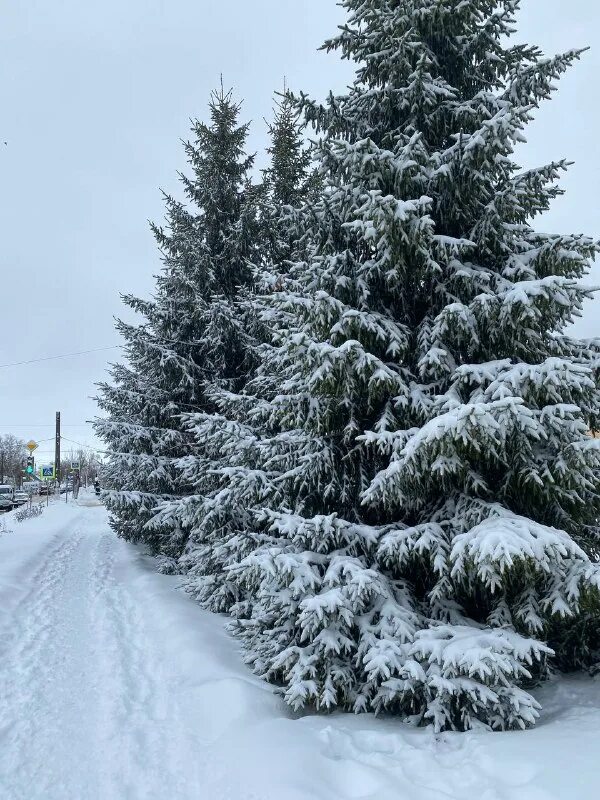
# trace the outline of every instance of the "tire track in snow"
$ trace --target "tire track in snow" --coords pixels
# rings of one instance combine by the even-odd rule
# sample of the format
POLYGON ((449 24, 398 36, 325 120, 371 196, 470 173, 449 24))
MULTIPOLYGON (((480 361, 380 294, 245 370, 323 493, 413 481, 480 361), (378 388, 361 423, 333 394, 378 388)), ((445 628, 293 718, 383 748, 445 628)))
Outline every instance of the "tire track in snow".
POLYGON ((155 659, 149 667, 149 645, 144 620, 129 590, 117 580, 115 573, 117 548, 120 544, 113 535, 107 533, 98 538, 92 581, 95 591, 92 613, 93 624, 101 640, 103 682, 108 691, 107 735, 113 743, 119 743, 112 755, 113 768, 112 775, 114 796, 129 800, 153 797, 156 789, 156 797, 165 797, 164 790, 176 780, 165 763, 164 743, 158 739, 155 730, 161 720, 156 718, 162 694, 152 667, 156 668, 155 659))
POLYGON ((85 569, 81 569, 89 550, 89 541, 76 521, 67 528, 57 545, 50 549, 31 581, 31 588, 15 609, 10 621, 10 632, 5 634, 0 662, 0 684, 3 688, 0 715, 2 723, 2 741, 0 745, 1 775, 6 797, 11 800, 68 798, 70 778, 78 773, 82 790, 92 796, 93 785, 98 786, 98 777, 90 763, 81 773, 82 764, 72 763, 73 771, 68 774, 57 765, 72 761, 72 754, 65 752, 66 743, 86 727, 93 731, 94 725, 89 715, 80 713, 81 700, 85 696, 88 709, 95 705, 90 701, 96 688, 90 678, 85 645, 85 569))

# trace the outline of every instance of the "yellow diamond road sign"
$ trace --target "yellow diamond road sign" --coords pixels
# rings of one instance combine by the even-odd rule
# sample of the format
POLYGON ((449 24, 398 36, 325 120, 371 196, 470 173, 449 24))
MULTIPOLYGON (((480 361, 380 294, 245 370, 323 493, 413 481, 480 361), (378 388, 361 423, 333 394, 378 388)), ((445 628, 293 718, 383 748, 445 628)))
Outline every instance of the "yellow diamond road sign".
POLYGON ((38 444, 35 441, 31 440, 30 441, 26 443, 26 445, 27 449, 31 452, 38 448, 38 444))

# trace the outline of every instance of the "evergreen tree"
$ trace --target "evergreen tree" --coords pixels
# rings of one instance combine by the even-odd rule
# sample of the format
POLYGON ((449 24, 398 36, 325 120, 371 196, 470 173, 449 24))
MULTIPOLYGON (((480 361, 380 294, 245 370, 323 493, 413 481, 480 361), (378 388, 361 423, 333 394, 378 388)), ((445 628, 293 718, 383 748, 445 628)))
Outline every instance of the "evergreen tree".
MULTIPOLYGON (((282 209, 299 208, 319 190, 320 182, 314 168, 311 151, 304 144, 303 132, 304 124, 299 121, 299 112, 293 97, 284 87, 284 94, 276 102, 273 122, 268 126, 271 143, 267 150, 271 159, 269 167, 264 172, 268 201, 266 205, 264 218, 274 220, 276 226, 282 226, 286 220, 286 215, 282 213, 282 209)), ((269 253, 272 262, 274 253, 269 253)))
POLYGON ((313 250, 290 271, 284 287, 261 298, 261 318, 272 336, 258 371, 236 402, 226 475, 243 502, 250 528, 228 570, 238 601, 234 626, 257 673, 281 685, 292 706, 392 711, 441 729, 465 729, 480 721, 498 729, 534 724, 539 708, 525 685, 548 670, 554 656, 563 667, 584 663, 597 647, 598 591, 599 448, 586 432, 595 426, 599 408, 598 347, 572 338, 564 331, 591 292, 579 283, 599 245, 584 236, 539 234, 531 223, 560 192, 557 182, 565 161, 521 172, 512 154, 537 106, 551 94, 555 80, 580 56, 577 51, 545 59, 536 47, 509 44, 519 0, 342 0, 349 16, 339 35, 325 45, 357 63, 356 79, 347 96, 331 97, 324 108, 302 97, 298 103, 321 134, 317 155, 328 182, 319 199, 303 212, 313 250))
POLYGON ((256 198, 249 177, 254 158, 244 153, 249 125, 238 125, 240 107, 223 88, 210 99, 211 125, 196 121, 193 127, 194 140, 184 145, 193 173, 191 178, 181 175, 187 205, 166 196, 167 227, 152 226, 165 266, 158 278, 154 298, 148 302, 127 295, 123 301, 144 318, 140 324, 116 324, 124 340, 128 365, 117 364, 112 371, 113 383, 101 385, 99 404, 108 417, 96 421, 96 428, 111 450, 104 477, 108 489, 106 497, 114 527, 126 539, 146 542, 154 553, 165 555, 169 567, 183 550, 188 533, 181 519, 175 520, 162 512, 175 500, 192 494, 192 486, 180 464, 192 451, 192 437, 182 420, 183 413, 212 407, 207 385, 236 388, 246 360, 246 334, 235 303, 237 293, 253 279, 250 268, 256 244, 256 198))
MULTIPOLYGON (((163 517, 168 515, 191 531, 189 543, 180 561, 180 570, 188 574, 187 589, 198 601, 215 611, 226 611, 240 598, 233 581, 229 579, 227 568, 252 549, 253 541, 246 533, 253 523, 247 485, 238 483, 233 467, 239 459, 245 460, 251 457, 238 449, 243 437, 250 447, 253 433, 250 419, 252 400, 240 391, 242 384, 235 388, 217 383, 213 385, 211 395, 217 412, 206 411, 187 415, 187 423, 195 441, 194 454, 181 463, 186 479, 194 484, 194 495, 166 506, 163 517)), ((311 166, 310 150, 305 147, 297 109, 287 93, 277 105, 273 122, 269 127, 271 143, 267 151, 271 157, 259 195, 261 251, 254 265, 255 283, 239 296, 238 305, 248 336, 251 368, 244 374, 247 381, 263 359, 266 331, 256 312, 256 289, 270 292, 282 282, 291 253, 299 238, 297 207, 318 188, 319 180, 311 166), (277 264, 278 274, 272 271, 273 264, 277 264)))

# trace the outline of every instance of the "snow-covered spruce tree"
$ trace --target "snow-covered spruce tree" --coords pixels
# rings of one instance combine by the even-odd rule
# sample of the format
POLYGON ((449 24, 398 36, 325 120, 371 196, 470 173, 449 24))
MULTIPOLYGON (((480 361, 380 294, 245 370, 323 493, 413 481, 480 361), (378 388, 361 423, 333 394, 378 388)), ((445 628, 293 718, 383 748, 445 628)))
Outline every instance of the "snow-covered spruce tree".
MULTIPOLYGON (((299 119, 299 112, 293 97, 284 87, 284 94, 276 101, 273 122, 269 124, 270 145, 267 149, 271 161, 264 173, 265 200, 261 216, 268 248, 262 259, 270 269, 277 264, 277 272, 270 275, 287 272, 286 263, 290 256, 292 248, 297 247, 303 232, 298 226, 300 218, 298 210, 317 195, 321 182, 313 164, 311 150, 305 146, 303 132, 304 125, 299 119)), ((266 287, 270 283, 267 277, 266 287)))
MULTIPOLYGON (((186 422, 195 442, 193 453, 179 462, 185 481, 193 486, 193 494, 165 504, 157 520, 190 530, 189 542, 178 564, 179 571, 187 573, 187 588, 191 595, 206 607, 219 612, 226 611, 240 599, 226 568, 252 549, 253 541, 246 532, 253 527, 252 502, 261 488, 260 478, 235 468, 255 461, 250 454, 256 440, 257 420, 249 417, 258 413, 251 395, 240 393, 243 381, 236 386, 217 381, 209 387, 214 408, 186 415, 186 422), (241 474, 244 479, 240 482, 235 477, 241 474)), ((239 294, 237 305, 248 337, 249 367, 260 363, 265 345, 266 331, 256 312, 256 289, 270 292, 283 281, 291 252, 301 238, 297 208, 318 188, 319 180, 311 166, 310 152, 305 145, 297 110, 287 94, 277 104, 269 131, 271 142, 267 151, 271 158, 257 199, 259 208, 258 231, 260 250, 253 265, 255 283, 239 294), (272 272, 274 263, 279 271, 272 272)), ((245 378, 250 379, 254 371, 248 368, 245 378)))
POLYGON ((555 80, 580 55, 576 50, 548 60, 534 47, 509 45, 518 0, 343 0, 350 17, 338 36, 326 44, 357 63, 357 77, 349 93, 321 107, 301 97, 301 105, 322 134, 318 155, 330 182, 306 218, 314 230, 314 257, 293 271, 297 285, 263 299, 263 319, 271 326, 273 346, 251 387, 266 387, 248 414, 269 421, 258 441, 241 428, 237 452, 250 451, 256 463, 232 470, 232 480, 262 488, 255 496, 255 550, 229 570, 246 602, 235 626, 255 671, 281 686, 293 707, 389 710, 442 729, 466 729, 479 722, 503 729, 534 724, 538 707, 526 684, 549 669, 554 649, 562 666, 590 656, 593 626, 577 623, 598 615, 597 517, 600 510, 598 443, 586 435, 599 414, 598 348, 570 338, 564 330, 591 292, 578 284, 598 246, 586 236, 539 234, 531 224, 557 194, 564 161, 522 173, 512 154, 537 105, 551 94, 555 80), (582 638, 568 651, 566 632, 576 624, 582 638))
POLYGON ((167 567, 180 555, 188 535, 181 521, 156 516, 165 504, 192 493, 192 486, 180 469, 180 460, 193 452, 193 440, 180 416, 193 410, 213 408, 205 387, 210 383, 235 388, 246 362, 246 334, 235 303, 237 292, 251 281, 250 264, 256 244, 256 195, 248 177, 253 161, 244 151, 249 126, 238 124, 239 106, 222 88, 210 98, 211 125, 196 121, 193 127, 194 140, 184 145, 193 172, 192 177, 181 176, 188 205, 166 196, 167 227, 152 227, 164 261, 153 299, 145 301, 126 295, 124 302, 144 318, 140 324, 117 323, 124 340, 128 364, 114 366, 111 384, 102 384, 98 403, 108 416, 96 421, 96 428, 111 452, 104 473, 107 505, 116 531, 129 540, 146 542, 154 553, 164 555, 167 567))

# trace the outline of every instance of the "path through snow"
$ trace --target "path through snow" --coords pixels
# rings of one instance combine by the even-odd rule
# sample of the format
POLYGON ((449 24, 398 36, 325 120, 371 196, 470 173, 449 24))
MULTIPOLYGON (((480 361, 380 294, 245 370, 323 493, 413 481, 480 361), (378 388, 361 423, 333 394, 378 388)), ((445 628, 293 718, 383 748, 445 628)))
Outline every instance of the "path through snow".
POLYGON ((177 579, 156 575, 142 551, 117 539, 108 528, 104 509, 88 496, 78 505, 54 504, 41 517, 21 524, 11 519, 0 543, 0 800, 435 800, 586 800, 600 793, 596 762, 600 749, 600 684, 581 679, 560 682, 543 690, 546 714, 536 730, 510 734, 433 735, 430 730, 414 730, 397 721, 339 715, 293 719, 281 702, 241 664, 235 645, 223 631, 223 620, 204 613, 177 589, 177 579))

